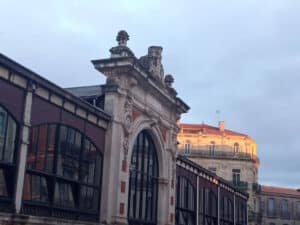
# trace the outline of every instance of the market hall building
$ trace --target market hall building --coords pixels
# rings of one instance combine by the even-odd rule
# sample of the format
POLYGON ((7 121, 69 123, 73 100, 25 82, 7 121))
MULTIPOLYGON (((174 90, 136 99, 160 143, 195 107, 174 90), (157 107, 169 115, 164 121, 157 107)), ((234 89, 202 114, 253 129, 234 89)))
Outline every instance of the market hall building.
POLYGON ((162 48, 155 46, 149 47, 147 55, 138 59, 127 46, 128 34, 124 31, 120 31, 117 37, 118 45, 110 49, 110 58, 91 61, 95 68, 108 78, 105 85, 63 89, 0 53, 0 224, 127 224, 136 225, 145 224, 149 225, 182 224, 191 225, 195 224, 208 225, 247 225, 247 210, 246 203, 248 195, 236 189, 219 177, 183 157, 177 157, 177 142, 176 137, 178 130, 177 122, 182 114, 188 111, 189 107, 179 98, 173 86, 174 78, 170 75, 165 75, 162 64, 162 48))

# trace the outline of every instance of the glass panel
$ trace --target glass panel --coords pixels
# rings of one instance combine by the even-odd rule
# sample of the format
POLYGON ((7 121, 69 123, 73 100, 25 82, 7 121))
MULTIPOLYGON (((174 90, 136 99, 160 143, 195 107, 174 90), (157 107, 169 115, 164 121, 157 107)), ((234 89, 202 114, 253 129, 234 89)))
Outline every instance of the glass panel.
POLYGON ((0 159, 2 159, 4 145, 5 143, 6 126, 7 117, 7 114, 0 105, 0 159))
POLYGON ((128 214, 129 220, 133 219, 143 222, 147 222, 147 221, 152 223, 156 221, 157 188, 157 184, 156 179, 158 175, 158 165, 156 157, 156 152, 152 140, 146 131, 142 131, 138 136, 134 144, 132 158, 131 157, 130 174, 129 207, 128 214))
POLYGON ((0 169, 0 196, 8 196, 6 182, 5 178, 4 171, 3 169, 0 169))
POLYGON ((13 162, 15 145, 15 144, 17 125, 16 123, 11 116, 9 116, 7 112, 0 106, 0 160, 4 160, 4 161, 12 163, 13 162))
POLYGON ((275 211, 274 199, 268 199, 268 214, 269 216, 273 216, 275 211))
POLYGON ((36 169, 40 170, 44 170, 45 164, 46 151, 47 137, 47 125, 42 125, 44 126, 40 126, 39 129, 37 150, 36 161, 36 169))
POLYGON ((4 156, 4 160, 7 162, 13 162, 14 151, 15 147, 16 129, 16 124, 10 116, 8 118, 8 122, 6 134, 6 140, 4 156))
POLYGON ((0 107, 0 136, 4 136, 5 130, 6 113, 3 109, 4 108, 0 107))
POLYGON ((59 153, 57 167, 57 172, 58 174, 68 178, 76 180, 78 179, 79 161, 80 154, 81 148, 81 134, 73 129, 64 127, 65 126, 61 126, 60 132, 59 145, 59 153))
POLYGON ((49 125, 48 128, 48 133, 47 148, 46 165, 46 170, 50 172, 54 171, 53 170, 53 163, 55 151, 55 145, 56 129, 56 125, 49 125))
POLYGON ((35 161, 37 148, 38 134, 38 128, 32 128, 31 133, 31 139, 28 151, 27 158, 27 164, 28 168, 34 168, 35 166, 35 161))
POLYGON ((85 183, 99 185, 100 176, 101 170, 101 159, 100 155, 95 146, 90 143, 90 141, 86 140, 85 141, 84 150, 82 156, 81 175, 81 180, 85 183), (96 175, 95 177, 95 173, 97 173, 96 175))
POLYGON ((74 197, 71 184, 59 182, 56 182, 55 186, 55 190, 54 199, 55 204, 63 207, 74 208, 75 206, 74 197))
POLYGON ((24 186, 23 193, 23 199, 26 200, 41 202, 47 202, 49 201, 48 194, 47 182, 45 177, 27 174, 26 173, 24 186))
POLYGON ((90 187, 84 186, 82 186, 81 189, 81 202, 80 204, 82 209, 87 209, 94 210, 98 209, 98 204, 99 198, 98 191, 95 189, 90 187))

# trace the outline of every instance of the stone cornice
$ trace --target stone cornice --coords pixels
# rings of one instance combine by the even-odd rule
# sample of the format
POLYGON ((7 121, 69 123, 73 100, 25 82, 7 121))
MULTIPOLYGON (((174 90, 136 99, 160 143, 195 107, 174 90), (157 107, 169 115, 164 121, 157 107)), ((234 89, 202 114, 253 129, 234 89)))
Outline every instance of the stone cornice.
POLYGON ((158 85, 153 79, 150 74, 146 71, 144 69, 140 64, 136 57, 118 57, 114 58, 109 58, 105 59, 91 60, 95 68, 109 78, 119 75, 127 75, 129 74, 134 76, 134 77, 140 85, 144 85, 145 89, 147 89, 155 96, 161 101, 165 100, 170 104, 175 105, 179 114, 184 113, 189 110, 189 106, 186 104, 179 98, 173 95, 168 92, 167 88, 162 85, 158 85))

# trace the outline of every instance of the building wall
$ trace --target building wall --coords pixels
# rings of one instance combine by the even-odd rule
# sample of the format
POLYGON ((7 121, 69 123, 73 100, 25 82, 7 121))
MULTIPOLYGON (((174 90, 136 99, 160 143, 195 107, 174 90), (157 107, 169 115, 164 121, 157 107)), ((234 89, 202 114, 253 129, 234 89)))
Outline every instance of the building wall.
MULTIPOLYGON (((217 134, 210 133, 210 128, 204 126, 200 129, 182 127, 177 137, 179 142, 179 148, 184 150, 184 145, 189 141, 191 144, 191 150, 203 149, 203 147, 209 146, 213 141, 215 145, 224 146, 228 146, 232 151, 234 148, 234 144, 238 143, 240 152, 248 153, 252 155, 256 155, 256 145, 255 141, 248 136, 235 134, 233 135, 228 132, 224 131, 224 132, 220 131, 218 132, 215 128, 217 134)), ((217 128, 221 129, 218 126, 217 128)))
MULTIPOLYGON (((106 83, 103 87, 103 93, 105 97, 104 111, 93 107, 36 74, 4 56, 0 54, 0 105, 15 118, 18 124, 18 129, 16 149, 16 158, 12 165, 6 165, 0 160, 0 178, 3 178, 3 170, 12 176, 5 180, 13 184, 11 190, 12 194, 7 204, 1 192, 0 205, 0 224, 26 224, 30 225, 41 224, 51 225, 56 224, 64 225, 71 224, 77 225, 90 224, 145 224, 145 221, 131 221, 129 217, 129 197, 134 188, 136 193, 138 184, 134 187, 130 184, 134 168, 134 160, 140 160, 141 156, 134 156, 135 150, 140 145, 136 141, 140 134, 144 132, 150 136, 145 148, 154 147, 158 163, 158 173, 150 187, 158 194, 155 209, 157 213, 156 220, 146 224, 168 225, 176 222, 175 200, 177 195, 176 188, 177 177, 182 176, 189 177, 196 188, 194 201, 197 201, 196 213, 202 201, 204 208, 214 207, 214 215, 207 215, 203 220, 197 219, 200 224, 206 225, 217 224, 220 219, 220 198, 226 196, 235 203, 231 221, 222 223, 229 225, 246 225, 246 210, 239 210, 239 205, 245 205, 248 196, 214 174, 184 158, 177 159, 177 142, 176 135, 179 130, 177 123, 182 113, 187 112, 189 108, 178 96, 172 85, 174 78, 170 75, 164 76, 161 60, 161 47, 155 46, 149 47, 147 55, 138 59, 126 45, 126 32, 122 31, 117 38, 119 45, 111 49, 111 57, 107 59, 93 60, 94 67, 107 77, 106 83), (98 170, 102 174, 100 188, 93 183, 85 183, 80 179, 84 167, 82 161, 86 160, 82 150, 88 148, 81 143, 79 148, 75 142, 88 138, 100 152, 103 160, 98 170), (30 166, 33 157, 39 166, 43 164, 48 153, 55 155, 53 160, 57 163, 61 159, 59 154, 66 150, 71 139, 74 151, 64 163, 78 168, 78 179, 66 178, 64 174, 56 173, 60 168, 53 166, 51 172, 30 166), (80 205, 82 192, 87 185, 90 189, 96 186, 99 196, 95 195, 88 201, 98 203, 96 210, 88 210, 80 205), (55 204, 56 183, 65 183, 68 190, 61 194, 63 203, 72 195, 75 207, 64 205, 58 208, 55 204), (61 126, 71 127, 82 135, 73 139, 69 137, 61 146, 57 140, 61 140, 61 126), (34 130, 39 135, 44 133, 36 127, 47 124, 58 124, 55 135, 43 135, 34 143, 34 130), (205 188, 218 198, 214 205, 210 205, 210 198, 203 201, 198 200, 198 187, 205 188), (33 182, 26 180, 28 174, 39 178, 36 190, 27 191, 33 182), (35 197, 28 200, 23 197, 29 193, 35 197), (42 195, 52 196, 50 200, 43 200, 42 195), (78 156, 79 151, 81 157, 73 161, 72 156, 78 156), (51 136, 56 142, 50 142, 51 136)), ((141 153, 143 160, 148 157, 142 148, 141 153)), ((95 154, 89 154, 89 160, 93 160, 95 154)), ((135 180, 141 182, 136 175, 135 180)), ((145 204, 140 200, 139 205, 145 204)))
MULTIPOLYGON (((178 157, 176 170, 177 180, 176 216, 177 224, 185 224, 183 217, 187 218, 191 217, 191 221, 195 219, 196 224, 206 225, 213 224, 225 224, 229 225, 238 224, 247 224, 247 201, 248 195, 240 191, 227 183, 226 181, 200 166, 198 164, 188 160, 184 157, 178 157), (181 179, 186 179, 189 184, 194 188, 194 192, 187 188, 182 187, 181 179), (187 201, 186 206, 190 205, 191 201, 195 206, 188 209, 184 206, 184 200, 187 201), (191 198, 182 198, 182 195, 186 195, 191 198), (231 203, 231 207, 227 204, 229 200, 231 203), (186 215, 181 217, 181 214, 186 215)), ((191 222, 186 224, 192 224, 191 222)))
MULTIPOLYGON (((62 213, 58 218, 46 216, 50 211, 39 202, 25 203, 23 193, 23 189, 28 168, 28 153, 30 146, 32 131, 33 128, 43 124, 62 124, 73 128, 86 135, 95 145, 100 152, 104 155, 105 137, 105 131, 108 125, 110 118, 108 114, 94 109, 51 83, 4 56, 0 54, 0 106, 13 118, 17 125, 16 134, 14 157, 12 162, 1 161, 1 182, 5 178, 5 184, 1 183, 1 190, 4 190, 2 186, 9 184, 9 192, 8 197, 1 196, 0 205, 1 211, 11 212, 9 213, 0 213, 0 224, 7 224, 82 224, 98 224, 93 222, 84 222, 72 219, 78 217, 72 211, 68 209, 68 213, 62 213), (42 205, 37 207, 40 203, 42 205)), ((45 155, 39 155, 39 165, 42 165, 45 159, 45 155)), ((36 170, 35 174, 44 176, 43 171, 36 170)), ((97 212, 92 220, 99 216, 97 212)))
POLYGON ((247 135, 236 132, 231 130, 225 129, 225 125, 223 121, 220 121, 218 127, 215 127, 204 124, 179 124, 181 129, 177 136, 179 144, 179 152, 193 161, 229 181, 233 183, 233 170, 240 170, 240 182, 239 187, 243 190, 249 192, 249 198, 248 202, 249 212, 257 212, 255 190, 253 190, 253 185, 257 187, 259 160, 256 154, 256 144, 254 140, 247 135), (190 145, 187 151, 187 143, 190 145), (236 149, 235 145, 239 145, 236 149))
POLYGON ((255 193, 252 189, 254 184, 258 183, 257 182, 257 171, 255 167, 253 167, 253 163, 248 161, 232 160, 226 160, 226 162, 223 161, 225 160, 219 159, 210 159, 206 158, 190 157, 187 156, 188 158, 199 165, 200 165, 207 169, 214 168, 216 168, 216 175, 221 177, 229 181, 232 181, 232 169, 240 169, 241 173, 241 180, 243 181, 247 181, 247 187, 243 187, 243 190, 249 193, 249 197, 248 202, 249 205, 255 212, 256 210, 255 204, 256 206, 255 193))
POLYGON ((300 195, 289 195, 278 192, 279 193, 272 193, 260 192, 258 196, 261 216, 261 224, 264 225, 272 225, 270 224, 277 225, 299 225, 300 223, 300 195), (271 215, 269 215, 268 210, 268 199, 274 199, 275 203, 275 213, 271 215), (283 215, 282 214, 282 200, 287 200, 288 202, 288 214, 287 216, 283 215))

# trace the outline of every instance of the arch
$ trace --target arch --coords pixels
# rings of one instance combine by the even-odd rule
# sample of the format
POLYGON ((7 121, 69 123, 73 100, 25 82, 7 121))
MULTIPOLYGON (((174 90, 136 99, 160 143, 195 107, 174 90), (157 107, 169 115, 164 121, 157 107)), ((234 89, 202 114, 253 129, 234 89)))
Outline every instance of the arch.
POLYGON ((157 212, 158 190, 158 186, 159 168, 156 149, 153 141, 150 134, 147 130, 144 130, 139 133, 134 142, 133 149, 131 157, 130 172, 129 186, 128 203, 128 224, 157 224, 157 212))
POLYGON ((19 126, 15 118, 5 107, 0 104, 0 197, 7 200, 2 203, 4 211, 9 211, 13 209, 12 198, 13 200, 13 192, 15 185, 16 156, 19 126))
POLYGON ((175 223, 177 225, 195 225, 196 223, 195 219, 196 217, 196 189, 192 183, 187 177, 183 176, 177 176, 176 190, 176 194, 175 223))
POLYGON ((144 130, 146 130, 150 136, 153 142, 155 147, 158 160, 159 168, 159 177, 162 178, 167 178, 168 176, 167 172, 168 172, 167 164, 165 162, 167 161, 164 149, 164 143, 163 138, 158 127, 154 125, 152 120, 146 119, 142 116, 140 116, 133 124, 131 130, 132 130, 131 137, 129 141, 128 158, 129 159, 131 159, 133 150, 134 142, 139 134, 144 130))
POLYGON ((49 124, 42 124, 31 128, 30 143, 27 156, 27 166, 23 194, 23 212, 28 214, 64 217, 74 219, 97 220, 99 216, 102 170, 103 158, 102 153, 90 139, 82 132, 72 127, 61 124, 53 123, 49 124))

